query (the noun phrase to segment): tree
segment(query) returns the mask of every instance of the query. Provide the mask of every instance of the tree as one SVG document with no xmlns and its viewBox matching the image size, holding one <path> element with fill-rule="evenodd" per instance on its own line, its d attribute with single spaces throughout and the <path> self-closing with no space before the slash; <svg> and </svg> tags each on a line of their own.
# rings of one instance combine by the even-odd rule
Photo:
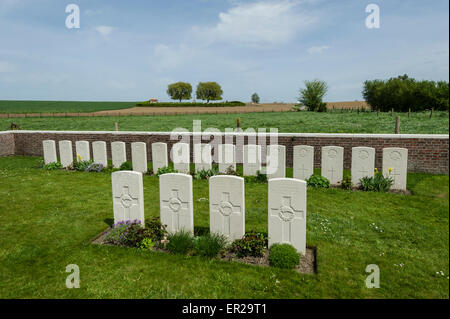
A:
<svg viewBox="0 0 450 319">
<path fill-rule="evenodd" d="M 206 100 L 208 104 L 210 100 L 222 100 L 222 96 L 223 92 L 219 84 L 215 82 L 199 82 L 198 86 L 197 84 L 196 95 L 197 99 Z"/>
<path fill-rule="evenodd" d="M 179 100 L 180 103 L 182 100 L 191 99 L 192 87 L 190 83 L 182 82 L 177 82 L 168 85 L 167 94 L 174 100 Z"/>
<path fill-rule="evenodd" d="M 251 97 L 252 102 L 256 104 L 259 104 L 260 100 L 260 99 L 257 93 L 254 93 Z"/>
<path fill-rule="evenodd" d="M 300 89 L 300 96 L 298 100 L 300 104 L 306 107 L 308 111 L 326 112 L 327 108 L 325 103 L 322 100 L 327 92 L 328 88 L 327 84 L 323 81 L 317 80 L 311 81 L 305 81 L 305 88 Z"/>
<path fill-rule="evenodd" d="M 418 81 L 405 75 L 407 74 L 386 80 L 377 80 L 365 81 L 362 94 L 367 103 L 371 106 L 372 110 L 390 111 L 392 109 L 399 112 L 406 112 L 410 109 L 413 111 L 422 111 L 433 108 L 436 110 L 448 111 L 449 105 L 449 82 Z"/>
</svg>

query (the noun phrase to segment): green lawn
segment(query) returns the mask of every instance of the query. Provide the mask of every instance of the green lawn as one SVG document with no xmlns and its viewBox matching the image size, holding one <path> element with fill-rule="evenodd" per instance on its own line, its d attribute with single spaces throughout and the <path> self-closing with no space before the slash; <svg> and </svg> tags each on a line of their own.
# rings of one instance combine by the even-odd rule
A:
<svg viewBox="0 0 450 319">
<path fill-rule="evenodd" d="M 93 102 L 85 101 L 87 102 L 73 101 L 38 101 L 0 100 L 0 113 L 39 113 L 80 112 L 92 112 L 106 110 L 113 110 L 134 107 L 137 102 Z"/>
<path fill-rule="evenodd" d="M 101 117 L 20 118 L 0 118 L 0 130 L 7 130 L 12 122 L 17 123 L 22 130 L 91 130 L 110 131 L 114 130 L 114 123 L 118 122 L 120 131 L 171 131 L 175 128 L 185 128 L 192 131 L 193 120 L 202 120 L 202 129 L 213 127 L 222 130 L 236 127 L 236 118 L 241 118 L 243 128 L 278 128 L 279 132 L 338 133 L 394 133 L 395 117 L 391 117 L 390 113 L 382 113 L 378 114 L 369 112 L 365 113 L 331 111 L 326 113 L 298 112 L 251 113 L 241 114 L 211 114 L 189 115 L 151 116 Z M 432 134 L 448 134 L 449 128 L 449 112 L 435 112 L 433 118 L 429 119 L 429 113 L 413 113 L 409 119 L 407 113 L 399 113 L 401 121 L 401 133 Z"/>
<path fill-rule="evenodd" d="M 318 275 L 301 275 L 293 271 L 253 266 L 194 257 L 183 257 L 122 247 L 92 245 L 89 241 L 112 223 L 111 174 L 64 171 L 46 171 L 37 168 L 41 159 L 33 157 L 0 157 L 0 274 L 0 298 L 449 298 L 449 175 L 408 174 L 408 187 L 414 195 L 387 194 L 345 191 L 340 189 L 308 190 L 307 233 L 307 244 L 317 247 Z M 267 231 L 267 184 L 246 183 L 246 230 Z M 196 227 L 209 225 L 208 202 L 198 199 L 208 197 L 208 181 L 194 181 L 194 222 Z M 158 177 L 144 175 L 145 212 L 147 217 L 159 215 Z M 380 289 L 365 288 L 365 269 L 368 264 L 377 264 L 380 268 Z M 65 266 L 76 263 L 80 268 L 81 289 L 67 289 Z M 442 271 L 444 276 L 436 273 Z"/>
</svg>

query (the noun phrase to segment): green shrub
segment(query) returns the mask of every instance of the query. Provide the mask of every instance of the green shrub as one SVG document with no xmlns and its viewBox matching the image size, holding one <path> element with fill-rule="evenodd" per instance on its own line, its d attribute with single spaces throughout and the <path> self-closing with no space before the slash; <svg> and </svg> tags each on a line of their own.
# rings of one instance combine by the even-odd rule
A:
<svg viewBox="0 0 450 319">
<path fill-rule="evenodd" d="M 129 161 L 125 161 L 127 162 L 124 162 L 121 164 L 119 169 L 122 170 L 127 170 L 131 171 L 132 169 L 132 163 Z"/>
<path fill-rule="evenodd" d="M 166 225 L 164 225 L 160 222 L 160 218 L 158 217 L 153 217 L 150 221 L 146 221 L 145 226 L 148 232 L 150 238 L 155 242 L 159 243 L 167 233 L 166 229 Z"/>
<path fill-rule="evenodd" d="M 138 244 L 138 248 L 142 250 L 152 250 L 155 245 L 155 242 L 150 238 L 145 238 Z"/>
<path fill-rule="evenodd" d="M 91 163 L 86 169 L 87 172 L 101 172 L 106 168 L 102 165 L 104 164 L 96 163 Z"/>
<path fill-rule="evenodd" d="M 72 169 L 79 171 L 86 171 L 89 166 L 93 163 L 93 160 L 83 161 L 82 159 L 81 161 L 77 161 L 72 164 Z"/>
<path fill-rule="evenodd" d="M 263 256 L 265 248 L 267 247 L 267 236 L 261 233 L 253 232 L 249 232 L 244 235 L 242 239 L 235 240 L 231 246 L 231 251 L 235 253 L 239 257 L 243 257 L 250 256 L 259 257 Z"/>
<path fill-rule="evenodd" d="M 166 249 L 170 252 L 175 254 L 186 255 L 193 247 L 193 238 L 191 234 L 191 233 L 182 230 L 174 234 L 170 234 L 167 239 L 168 239 L 168 244 L 167 242 Z"/>
<path fill-rule="evenodd" d="M 330 181 L 326 178 L 320 175 L 313 175 L 308 179 L 306 179 L 307 185 L 308 186 L 315 188 L 329 188 L 330 186 Z"/>
<path fill-rule="evenodd" d="M 226 170 L 225 175 L 230 175 L 239 176 L 238 172 L 234 169 L 232 165 L 230 165 Z"/>
<path fill-rule="evenodd" d="M 63 168 L 60 162 L 51 162 L 53 163 L 45 164 L 43 167 L 44 169 L 49 170 L 56 170 L 61 169 Z"/>
<path fill-rule="evenodd" d="M 111 226 L 106 235 L 104 241 L 111 244 L 119 245 L 123 245 L 124 243 L 124 237 L 123 235 L 124 233 L 132 223 L 131 221 L 122 221 Z"/>
<path fill-rule="evenodd" d="M 288 244 L 274 244 L 270 247 L 269 260 L 270 265 L 275 267 L 282 268 L 291 269 L 295 268 L 295 266 L 299 264 L 299 260 L 300 256 L 292 245 Z"/>
<path fill-rule="evenodd" d="M 393 179 L 390 177 L 384 177 L 382 173 L 383 172 L 376 171 L 373 177 L 363 177 L 360 181 L 362 190 L 366 191 L 383 192 L 388 192 L 390 189 L 393 183 Z"/>
<path fill-rule="evenodd" d="M 207 170 L 199 170 L 195 173 L 194 178 L 198 180 L 205 179 L 207 179 L 212 176 L 217 175 L 218 175 L 218 168 L 216 167 L 212 167 L 211 169 Z"/>
<path fill-rule="evenodd" d="M 246 176 L 244 177 L 247 183 L 248 182 L 263 183 L 267 183 L 267 174 L 264 174 L 259 171 L 257 171 L 257 175 L 255 176 Z"/>
<path fill-rule="evenodd" d="M 209 233 L 202 236 L 196 237 L 194 239 L 194 251 L 195 255 L 203 256 L 211 258 L 216 257 L 219 253 L 219 252 L 223 250 L 226 244 L 226 239 L 224 236 L 217 234 L 213 234 Z"/>
<path fill-rule="evenodd" d="M 344 177 L 342 181 L 341 186 L 341 187 L 346 190 L 351 190 L 353 186 L 351 176 L 347 175 L 345 176 Z"/>
<path fill-rule="evenodd" d="M 167 167 L 164 167 L 158 168 L 156 175 L 157 176 L 159 177 L 160 175 L 168 173 L 178 173 L 178 170 L 175 170 L 174 168 L 166 166 Z"/>
</svg>

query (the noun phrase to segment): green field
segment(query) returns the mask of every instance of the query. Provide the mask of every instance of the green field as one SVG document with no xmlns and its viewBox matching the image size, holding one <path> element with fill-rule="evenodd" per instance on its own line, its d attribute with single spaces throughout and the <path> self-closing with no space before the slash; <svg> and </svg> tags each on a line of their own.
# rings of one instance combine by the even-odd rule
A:
<svg viewBox="0 0 450 319">
<path fill-rule="evenodd" d="M 17 123 L 22 130 L 91 130 L 110 131 L 114 130 L 114 123 L 118 122 L 120 131 L 171 131 L 176 128 L 186 128 L 192 132 L 193 120 L 202 120 L 202 129 L 211 128 L 217 128 L 223 131 L 226 128 L 236 128 L 236 118 L 241 118 L 243 128 L 278 128 L 279 132 L 338 133 L 394 133 L 395 117 L 391 117 L 390 113 L 380 113 L 378 117 L 376 113 L 368 112 L 364 113 L 331 111 L 326 113 L 304 112 L 282 112 L 260 113 L 230 114 L 210 114 L 188 115 L 101 117 L 20 118 L 0 118 L 0 130 L 8 130 L 12 122 Z M 449 112 L 435 112 L 433 117 L 429 119 L 429 113 L 413 113 L 409 119 L 407 113 L 397 113 L 401 121 L 400 132 L 406 134 L 448 134 L 449 128 Z"/>
<path fill-rule="evenodd" d="M 130 108 L 136 106 L 136 102 L 102 102 L 58 101 L 22 101 L 16 100 L 12 101 L 8 100 L 0 100 L 0 113 L 59 113 L 91 112 L 107 110 L 112 110 Z"/>
<path fill-rule="evenodd" d="M 408 187 L 414 195 L 354 192 L 337 189 L 322 190 L 308 189 L 307 209 L 307 244 L 317 248 L 318 274 L 301 275 L 294 271 L 232 263 L 198 257 L 186 257 L 122 247 L 93 245 L 89 242 L 112 223 L 111 175 L 107 173 L 93 173 L 66 171 L 48 171 L 38 168 L 41 159 L 33 157 L 0 157 L 0 268 L 0 298 L 449 298 L 449 175 L 408 174 Z M 267 231 L 267 184 L 246 183 L 246 230 Z M 208 182 L 195 180 L 194 185 L 194 223 L 196 227 L 209 227 L 209 202 L 199 198 L 208 198 Z M 144 175 L 144 198 L 146 217 L 159 216 L 158 177 Z M 365 287 L 366 267 L 370 264 L 377 264 L 380 269 L 380 289 L 369 289 Z M 81 287 L 77 289 L 66 289 L 67 264 L 77 264 L 80 268 Z"/>
</svg>

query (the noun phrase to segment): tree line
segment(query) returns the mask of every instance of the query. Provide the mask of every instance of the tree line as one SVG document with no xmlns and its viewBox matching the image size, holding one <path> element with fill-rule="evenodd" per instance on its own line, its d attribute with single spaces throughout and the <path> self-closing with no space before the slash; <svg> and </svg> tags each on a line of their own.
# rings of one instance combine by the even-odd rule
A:
<svg viewBox="0 0 450 319">
<path fill-rule="evenodd" d="M 206 100 L 208 104 L 210 100 L 222 100 L 222 96 L 223 92 L 221 87 L 218 83 L 214 82 L 201 82 L 197 85 L 196 94 L 196 98 L 202 100 Z M 180 103 L 183 100 L 188 100 L 192 98 L 192 87 L 190 83 L 184 82 L 177 82 L 168 85 L 167 93 L 171 99 L 175 100 L 179 100 Z"/>
</svg>

